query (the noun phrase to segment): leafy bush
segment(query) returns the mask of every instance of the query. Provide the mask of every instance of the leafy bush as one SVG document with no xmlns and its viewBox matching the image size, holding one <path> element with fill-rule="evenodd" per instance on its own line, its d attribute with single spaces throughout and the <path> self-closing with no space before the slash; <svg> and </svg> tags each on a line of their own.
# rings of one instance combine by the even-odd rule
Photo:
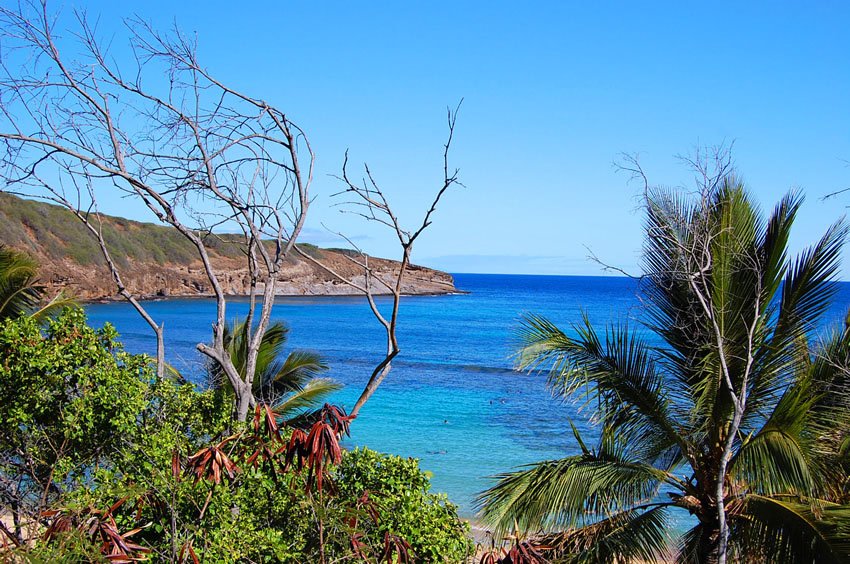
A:
<svg viewBox="0 0 850 564">
<path fill-rule="evenodd" d="M 109 454 L 118 447 L 123 437 L 134 434 L 137 424 L 137 416 L 145 404 L 145 378 L 150 376 L 148 359 L 125 354 L 115 339 L 116 334 L 111 325 L 97 331 L 85 325 L 85 316 L 80 309 L 67 309 L 43 329 L 34 318 L 23 316 L 0 323 L 0 474 L 4 488 L 3 495 L 11 504 L 17 520 L 30 522 L 38 516 L 46 503 L 59 498 L 81 480 L 85 480 L 90 469 L 107 462 Z"/>
<path fill-rule="evenodd" d="M 448 500 L 446 495 L 430 493 L 430 483 L 428 475 L 420 469 L 416 459 L 378 453 L 367 448 L 359 448 L 346 453 L 335 473 L 339 497 L 352 503 L 367 491 L 375 504 L 379 513 L 374 525 L 364 531 L 373 543 L 382 542 L 387 532 L 403 539 L 409 544 L 416 561 L 427 562 L 462 562 L 474 552 L 474 546 L 469 537 L 469 525 L 458 518 L 457 507 Z"/>
<path fill-rule="evenodd" d="M 193 385 L 167 379 L 155 380 L 150 357 L 124 353 L 112 326 L 92 330 L 80 309 L 68 309 L 45 327 L 26 317 L 0 322 L 0 477 L 7 510 L 14 514 L 17 548 L 12 561 L 43 562 L 107 561 L 144 557 L 152 561 L 259 562 L 301 562 L 366 559 L 383 561 L 407 552 L 414 562 L 461 562 L 472 550 L 466 527 L 444 495 L 429 494 L 429 481 L 415 461 L 359 449 L 341 457 L 337 439 L 347 431 L 348 417 L 330 405 L 304 428 L 284 426 L 271 411 L 260 407 L 252 424 L 241 427 L 231 422 L 231 398 L 217 390 L 198 391 Z"/>
</svg>

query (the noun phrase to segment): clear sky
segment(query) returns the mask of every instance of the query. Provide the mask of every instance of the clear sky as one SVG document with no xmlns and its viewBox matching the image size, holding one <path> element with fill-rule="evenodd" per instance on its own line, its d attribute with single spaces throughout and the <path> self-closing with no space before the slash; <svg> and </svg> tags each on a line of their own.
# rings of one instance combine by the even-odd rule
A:
<svg viewBox="0 0 850 564">
<path fill-rule="evenodd" d="M 371 228 L 331 207 L 344 152 L 349 148 L 354 165 L 367 160 L 404 222 L 415 225 L 441 179 L 441 152 L 446 133 L 445 110 L 463 98 L 451 159 L 465 185 L 447 196 L 414 252 L 414 261 L 455 272 L 599 274 L 599 267 L 586 259 L 587 247 L 607 262 L 636 272 L 642 237 L 636 186 L 611 166 L 620 152 L 638 152 L 653 183 L 690 186 L 690 174 L 674 157 L 695 147 L 733 141 L 736 165 L 758 200 L 767 208 L 791 187 L 801 187 L 807 197 L 792 243 L 795 250 L 813 242 L 844 212 L 850 196 L 824 202 L 822 195 L 850 186 L 850 5 L 845 2 L 620 2 L 394 2 L 364 1 L 228 2 L 69 2 L 52 5 L 66 12 L 78 7 L 100 17 L 100 32 L 121 41 L 120 19 L 134 13 L 163 28 L 175 21 L 183 31 L 197 33 L 201 59 L 219 79 L 283 109 L 307 131 L 319 159 L 306 240 L 325 245 L 335 244 L 322 225 L 350 234 L 367 252 L 391 257 L 399 253 L 389 232 Z M 116 206 L 109 211 L 142 218 L 144 212 Z M 843 279 L 850 279 L 850 253 L 845 252 Z"/>
</svg>

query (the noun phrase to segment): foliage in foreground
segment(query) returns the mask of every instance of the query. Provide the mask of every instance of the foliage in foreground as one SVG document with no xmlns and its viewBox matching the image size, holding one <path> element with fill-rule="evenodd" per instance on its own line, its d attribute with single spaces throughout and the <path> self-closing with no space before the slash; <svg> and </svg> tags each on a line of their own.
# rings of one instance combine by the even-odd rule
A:
<svg viewBox="0 0 850 564">
<path fill-rule="evenodd" d="M 367 492 L 380 517 L 362 528 L 361 532 L 367 540 L 373 544 L 381 543 L 387 533 L 403 538 L 420 560 L 428 562 L 461 562 L 472 553 L 473 547 L 469 538 L 469 526 L 457 520 L 457 507 L 447 500 L 446 494 L 431 494 L 429 477 L 420 469 L 417 460 L 358 448 L 347 453 L 335 470 L 334 477 L 338 485 L 338 494 L 341 499 L 353 501 Z"/>
<path fill-rule="evenodd" d="M 669 558 L 669 511 L 685 510 L 695 517 L 697 524 L 678 540 L 678 562 L 715 562 L 721 545 L 721 513 L 729 524 L 729 558 L 737 562 L 850 562 L 850 353 L 850 324 L 814 346 L 808 341 L 837 288 L 832 282 L 847 229 L 840 224 L 830 227 L 820 241 L 793 260 L 787 259 L 787 237 L 802 200 L 792 195 L 785 197 L 765 221 L 739 182 L 727 175 L 692 203 L 674 193 L 659 190 L 648 194 L 642 296 L 646 306 L 644 327 L 615 324 L 601 334 L 586 320 L 567 333 L 545 319 L 531 315 L 524 322 L 521 368 L 546 370 L 553 393 L 580 400 L 600 427 L 598 442 L 592 446 L 572 427 L 581 453 L 502 475 L 497 484 L 480 497 L 483 518 L 506 531 L 517 525 L 526 531 L 544 531 L 538 541 L 555 548 L 548 555 L 569 562 L 640 562 Z M 718 484 L 726 510 L 718 511 Z"/>
<path fill-rule="evenodd" d="M 327 562 L 333 560 L 433 562 L 462 559 L 471 546 L 453 505 L 428 491 L 428 480 L 414 462 L 366 451 L 344 454 L 337 442 L 347 431 L 350 418 L 333 406 L 326 406 L 303 426 L 291 426 L 261 404 L 247 425 L 234 427 L 229 416 L 233 401 L 219 390 L 199 392 L 192 385 L 155 379 L 149 358 L 124 353 L 111 326 L 98 330 L 87 327 L 82 310 L 69 309 L 43 327 L 27 316 L 0 323 L 0 455 L 0 483 L 5 515 L 2 544 L 20 560 L 35 562 L 123 561 L 232 562 Z"/>
</svg>

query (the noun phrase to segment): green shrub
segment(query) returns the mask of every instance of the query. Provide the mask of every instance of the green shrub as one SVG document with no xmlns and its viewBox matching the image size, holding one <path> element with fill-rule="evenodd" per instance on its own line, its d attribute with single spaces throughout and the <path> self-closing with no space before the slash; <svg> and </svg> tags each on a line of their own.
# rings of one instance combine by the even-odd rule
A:
<svg viewBox="0 0 850 564">
<path fill-rule="evenodd" d="M 34 543 L 29 547 L 23 547 L 13 551 L 5 562 L 10 562 L 32 564 L 78 564 L 82 563 L 95 564 L 109 564 L 107 557 L 101 554 L 100 547 L 94 543 L 83 533 L 76 531 L 69 531 L 59 535 L 51 544 L 40 542 Z"/>
<path fill-rule="evenodd" d="M 68 308 L 44 327 L 31 317 L 23 316 L 0 323 L 0 478 L 3 484 L 17 484 L 13 489 L 4 489 L 4 494 L 16 519 L 19 536 L 27 524 L 32 524 L 46 507 L 61 500 L 79 484 L 88 481 L 92 468 L 110 465 L 110 455 L 122 447 L 123 440 L 136 432 L 139 413 L 145 405 L 146 380 L 152 376 L 148 358 L 126 354 L 117 341 L 114 329 L 108 325 L 99 331 L 88 327 L 82 310 Z"/>
<path fill-rule="evenodd" d="M 336 471 L 336 478 L 339 498 L 354 503 L 366 490 L 377 505 L 379 515 L 376 526 L 364 531 L 373 543 L 382 543 L 385 531 L 396 535 L 409 542 L 416 562 L 463 562 L 474 552 L 474 546 L 469 536 L 469 525 L 458 518 L 456 505 L 449 502 L 446 495 L 430 493 L 430 483 L 428 475 L 420 469 L 416 459 L 378 453 L 367 448 L 358 448 L 345 454 Z"/>
<path fill-rule="evenodd" d="M 125 353 L 111 325 L 99 330 L 88 327 L 83 310 L 69 308 L 45 327 L 26 317 L 0 322 L 0 480 L 25 485 L 16 510 L 24 525 L 20 532 L 24 547 L 16 551 L 13 561 L 32 562 L 99 561 L 104 542 L 89 524 L 43 538 L 44 527 L 62 518 L 79 525 L 95 516 L 121 534 L 137 529 L 129 539 L 146 550 L 149 561 L 167 562 L 191 543 L 192 549 L 203 562 L 314 562 L 323 552 L 327 561 L 353 560 L 355 535 L 373 560 L 382 557 L 386 533 L 405 539 L 414 562 L 461 562 L 473 551 L 467 528 L 446 496 L 429 493 L 429 480 L 416 461 L 360 449 L 345 454 L 330 476 L 334 485 L 320 492 L 306 487 L 307 477 L 287 468 L 275 452 L 276 461 L 253 465 L 248 454 L 258 440 L 277 449 L 292 433 L 287 426 L 277 444 L 271 434 L 246 436 L 230 419 L 232 398 L 216 390 L 199 391 L 192 385 L 169 379 L 155 380 L 150 357 Z M 189 470 L 191 455 L 213 444 L 224 444 L 239 469 L 218 482 L 195 478 Z M 378 515 L 365 515 L 361 496 L 368 491 Z M 58 511 L 46 523 L 44 509 Z"/>
<path fill-rule="evenodd" d="M 0 449 L 4 454 L 3 474 L 24 472 L 41 487 L 49 480 L 55 483 L 78 471 L 103 460 L 121 438 L 135 431 L 138 414 L 144 406 L 145 378 L 150 376 L 148 358 L 126 354 L 115 339 L 117 335 L 111 325 L 97 331 L 87 326 L 83 310 L 68 308 L 43 329 L 35 319 L 24 316 L 0 324 Z"/>
</svg>

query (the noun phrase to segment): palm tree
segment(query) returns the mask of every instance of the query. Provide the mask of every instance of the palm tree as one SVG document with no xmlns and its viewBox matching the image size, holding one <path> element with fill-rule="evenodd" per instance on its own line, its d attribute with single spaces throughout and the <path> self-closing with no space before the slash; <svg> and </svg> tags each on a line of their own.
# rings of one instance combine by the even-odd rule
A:
<svg viewBox="0 0 850 564">
<path fill-rule="evenodd" d="M 257 358 L 253 391 L 255 398 L 271 406 L 279 416 L 288 419 L 302 412 L 319 406 L 327 396 L 342 387 L 331 379 L 318 376 L 329 368 L 319 355 L 308 351 L 292 351 L 286 357 L 282 358 L 289 331 L 288 327 L 279 321 L 270 324 L 262 338 Z M 240 375 L 244 375 L 247 361 L 248 338 L 246 322 L 237 320 L 225 328 L 224 337 L 225 347 Z M 229 387 L 229 382 L 219 366 L 212 363 L 208 369 L 213 387 Z"/>
<path fill-rule="evenodd" d="M 817 244 L 790 261 L 787 255 L 788 236 L 802 199 L 789 193 L 765 221 L 734 176 L 726 176 L 693 200 L 662 189 L 647 190 L 643 276 L 639 288 L 646 307 L 637 327 L 626 322 L 611 325 L 600 335 L 586 318 L 566 333 L 542 317 L 530 316 L 523 321 L 520 368 L 546 371 L 552 392 L 579 400 L 600 432 L 592 446 L 570 421 L 580 453 L 500 475 L 497 483 L 478 497 L 482 519 L 502 531 L 518 528 L 542 532 L 539 541 L 553 547 L 554 557 L 570 562 L 647 562 L 676 555 L 677 562 L 718 562 L 726 559 L 751 562 L 850 562 L 850 378 L 850 328 L 834 334 L 818 346 L 808 342 L 837 288 L 832 282 L 847 229 L 842 223 L 831 226 Z M 677 508 L 691 513 L 696 524 L 673 543 L 668 533 L 670 512 Z"/>
<path fill-rule="evenodd" d="M 38 264 L 26 255 L 4 246 L 0 244 L 0 320 L 17 317 L 23 314 L 42 319 L 54 313 L 59 309 L 74 302 L 63 297 L 61 293 L 42 306 L 45 288 L 37 283 Z"/>
</svg>

